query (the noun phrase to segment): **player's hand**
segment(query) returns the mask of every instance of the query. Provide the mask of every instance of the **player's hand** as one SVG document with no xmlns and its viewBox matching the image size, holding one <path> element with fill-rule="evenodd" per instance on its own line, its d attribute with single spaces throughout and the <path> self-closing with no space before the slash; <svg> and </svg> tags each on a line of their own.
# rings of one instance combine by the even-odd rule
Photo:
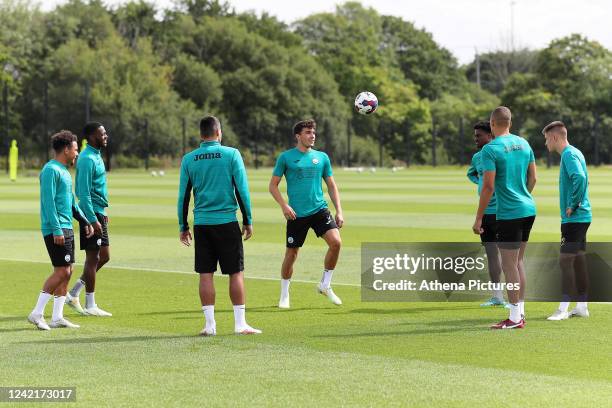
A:
<svg viewBox="0 0 612 408">
<path fill-rule="evenodd" d="M 93 232 L 94 230 L 95 235 L 99 236 L 103 236 L 102 227 L 99 221 L 95 221 L 91 226 L 93 227 Z"/>
<path fill-rule="evenodd" d="M 335 218 L 336 223 L 338 227 L 338 228 L 342 228 L 344 221 L 344 220 L 342 212 L 337 212 Z"/>
<path fill-rule="evenodd" d="M 188 228 L 188 230 L 181 232 L 180 231 L 179 238 L 181 243 L 186 246 L 190 246 L 193 238 L 192 237 L 190 230 Z"/>
<path fill-rule="evenodd" d="M 245 241 L 249 239 L 253 234 L 253 226 L 251 225 L 243 225 L 242 230 L 242 234 L 244 237 L 244 239 Z"/>
<path fill-rule="evenodd" d="M 297 218 L 296 215 L 295 211 L 288 205 L 286 205 L 282 207 L 282 208 L 284 216 L 287 220 L 294 220 Z"/>
<path fill-rule="evenodd" d="M 476 218 L 475 222 L 472 228 L 474 234 L 479 235 L 483 233 L 484 231 L 482 228 L 482 219 L 480 218 Z"/>
<path fill-rule="evenodd" d="M 55 245 L 59 245 L 62 246 L 65 244 L 65 240 L 64 235 L 58 236 L 54 235 L 53 237 L 54 243 Z"/>
<path fill-rule="evenodd" d="M 94 229 L 92 225 L 91 224 L 87 224 L 85 227 L 85 230 L 86 238 L 91 238 L 94 234 Z"/>
<path fill-rule="evenodd" d="M 570 217 L 573 213 L 573 212 L 572 208 L 566 208 L 566 217 Z"/>
</svg>

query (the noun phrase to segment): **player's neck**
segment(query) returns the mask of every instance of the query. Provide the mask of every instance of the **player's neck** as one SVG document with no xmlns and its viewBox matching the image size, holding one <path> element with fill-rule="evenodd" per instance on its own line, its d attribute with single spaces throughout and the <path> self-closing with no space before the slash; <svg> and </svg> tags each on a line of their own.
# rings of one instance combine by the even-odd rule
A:
<svg viewBox="0 0 612 408">
<path fill-rule="evenodd" d="M 310 147 L 305 146 L 300 143 L 297 143 L 296 147 L 300 152 L 305 153 L 306 153 L 312 150 L 312 148 Z"/>
<path fill-rule="evenodd" d="M 568 141 L 566 139 L 565 141 L 561 141 L 558 146 L 556 150 L 560 154 L 570 145 Z"/>
<path fill-rule="evenodd" d="M 63 155 L 56 155 L 54 158 L 54 160 L 60 163 L 66 167 L 68 167 L 68 159 Z"/>
</svg>

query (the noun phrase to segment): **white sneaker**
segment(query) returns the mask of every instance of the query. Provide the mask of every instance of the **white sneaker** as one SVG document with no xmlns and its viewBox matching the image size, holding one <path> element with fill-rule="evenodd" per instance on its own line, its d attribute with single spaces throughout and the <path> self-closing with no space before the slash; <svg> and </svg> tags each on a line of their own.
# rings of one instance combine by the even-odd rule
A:
<svg viewBox="0 0 612 408">
<path fill-rule="evenodd" d="M 40 330 L 50 330 L 49 326 L 46 322 L 42 315 L 36 315 L 32 313 L 27 318 L 30 323 L 34 325 Z"/>
<path fill-rule="evenodd" d="M 281 296 L 280 300 L 279 301 L 278 307 L 282 309 L 289 309 L 290 307 L 290 300 L 289 296 L 283 297 Z"/>
<path fill-rule="evenodd" d="M 74 297 L 68 293 L 67 292 L 65 303 L 68 306 L 78 313 L 82 315 L 86 315 L 86 313 L 83 309 L 81 305 L 78 297 Z"/>
<path fill-rule="evenodd" d="M 552 315 L 547 318 L 547 320 L 552 321 L 556 321 L 565 320 L 569 318 L 569 315 L 567 311 L 564 311 L 557 309 Z"/>
<path fill-rule="evenodd" d="M 257 334 L 261 334 L 262 332 L 261 330 L 253 328 L 248 325 L 246 325 L 242 327 L 236 327 L 235 330 L 235 334 L 244 335 Z"/>
<path fill-rule="evenodd" d="M 108 317 L 112 316 L 112 314 L 101 309 L 96 305 L 93 305 L 95 306 L 89 308 L 85 308 L 84 311 L 86 315 L 97 316 L 104 317 Z"/>
<path fill-rule="evenodd" d="M 588 318 L 590 314 L 587 308 L 580 308 L 576 307 L 570 311 L 569 316 L 570 317 L 586 317 Z"/>
<path fill-rule="evenodd" d="M 215 336 L 216 334 L 216 327 L 206 328 L 206 327 L 198 334 L 201 336 Z"/>
<path fill-rule="evenodd" d="M 80 328 L 80 326 L 71 322 L 64 318 L 63 318 L 56 320 L 52 320 L 51 324 L 50 322 L 50 327 L 55 328 Z"/>
<path fill-rule="evenodd" d="M 327 297 L 333 304 L 338 305 L 342 305 L 342 301 L 341 300 L 333 291 L 331 287 L 325 289 L 321 288 L 319 283 L 319 285 L 317 285 L 317 292 Z"/>
</svg>

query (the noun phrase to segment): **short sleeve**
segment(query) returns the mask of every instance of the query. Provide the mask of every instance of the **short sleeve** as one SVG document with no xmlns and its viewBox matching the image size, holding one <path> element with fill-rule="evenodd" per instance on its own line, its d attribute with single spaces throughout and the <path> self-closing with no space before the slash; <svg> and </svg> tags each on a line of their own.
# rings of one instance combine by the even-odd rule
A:
<svg viewBox="0 0 612 408">
<path fill-rule="evenodd" d="M 277 159 L 275 166 L 273 170 L 273 176 L 281 177 L 285 174 L 286 168 L 285 159 L 285 155 L 281 153 Z"/>
<path fill-rule="evenodd" d="M 481 161 L 483 168 L 483 172 L 490 171 L 496 171 L 495 154 L 494 150 L 488 145 L 485 145 L 481 151 Z"/>
<path fill-rule="evenodd" d="M 323 171 L 323 178 L 333 177 L 333 173 L 330 160 L 328 155 L 326 153 L 325 156 Z"/>
</svg>

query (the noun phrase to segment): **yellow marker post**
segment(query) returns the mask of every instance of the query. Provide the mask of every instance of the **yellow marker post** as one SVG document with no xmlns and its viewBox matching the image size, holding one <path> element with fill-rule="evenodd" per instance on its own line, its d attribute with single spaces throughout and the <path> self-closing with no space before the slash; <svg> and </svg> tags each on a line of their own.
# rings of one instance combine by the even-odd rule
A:
<svg viewBox="0 0 612 408">
<path fill-rule="evenodd" d="M 9 175 L 11 181 L 15 182 L 17 178 L 18 158 L 18 149 L 16 140 L 12 140 L 11 145 L 9 152 Z"/>
<path fill-rule="evenodd" d="M 87 139 L 83 139 L 81 145 L 81 147 L 80 152 L 81 152 L 86 148 L 87 144 Z"/>
</svg>

